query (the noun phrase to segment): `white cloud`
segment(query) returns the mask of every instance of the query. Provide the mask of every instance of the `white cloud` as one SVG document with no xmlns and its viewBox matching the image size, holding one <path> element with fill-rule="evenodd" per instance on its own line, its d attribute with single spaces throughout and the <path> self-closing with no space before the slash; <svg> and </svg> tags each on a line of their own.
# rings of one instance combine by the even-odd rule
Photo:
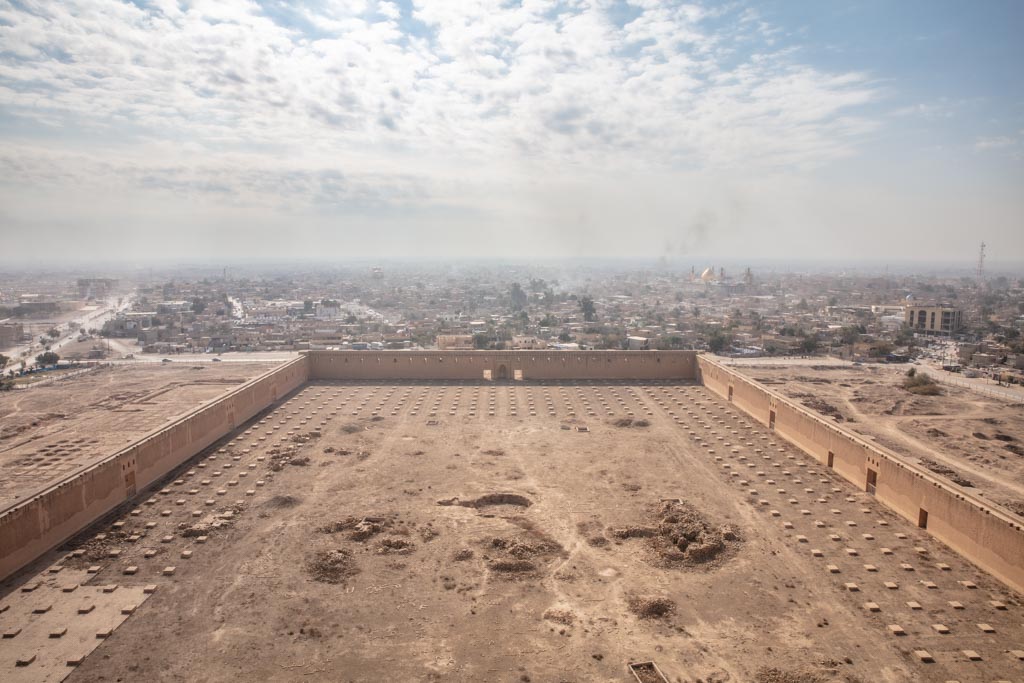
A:
<svg viewBox="0 0 1024 683">
<path fill-rule="evenodd" d="M 7 139 L 0 163 L 19 172 L 6 178 L 7 188 L 26 182 L 42 187 L 117 188 L 130 196 L 203 197 L 206 202 L 284 212 L 326 206 L 459 206 L 484 216 L 510 209 L 502 192 L 530 193 L 532 182 L 565 178 L 603 188 L 631 175 L 705 172 L 749 174 L 761 169 L 812 169 L 855 154 L 860 140 L 877 125 L 861 111 L 880 96 L 869 74 L 829 73 L 799 62 L 793 51 L 768 49 L 755 39 L 778 34 L 749 11 L 730 19 L 727 9 L 635 0 L 629 4 L 640 14 L 621 26 L 613 21 L 605 0 L 526 0 L 522 3 L 416 0 L 407 18 L 394 2 L 335 0 L 297 8 L 278 2 L 266 8 L 251 0 L 159 0 L 142 8 L 120 0 L 27 0 L 0 2 L 0 110 L 33 132 Z"/>
<path fill-rule="evenodd" d="M 1016 147 L 1020 144 L 1020 140 L 1016 138 L 1008 136 L 994 136 L 992 137 L 981 137 L 977 138 L 974 145 L 975 149 L 980 151 L 993 150 L 999 150 Z"/>
</svg>

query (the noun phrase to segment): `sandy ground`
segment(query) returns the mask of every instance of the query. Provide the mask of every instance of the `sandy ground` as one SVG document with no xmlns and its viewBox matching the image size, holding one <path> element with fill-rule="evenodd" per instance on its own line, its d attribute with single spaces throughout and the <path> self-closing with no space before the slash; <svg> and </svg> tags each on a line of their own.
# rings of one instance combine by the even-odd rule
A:
<svg viewBox="0 0 1024 683">
<path fill-rule="evenodd" d="M 151 586 L 156 592 L 71 673 L 71 681 L 189 680 L 482 681 L 633 681 L 629 663 L 654 662 L 670 681 L 743 682 L 1022 680 L 1024 639 L 1021 598 L 730 408 L 700 386 L 668 384 L 436 384 L 311 384 L 233 439 L 194 458 L 160 488 L 98 525 L 39 565 L 92 570 L 86 585 Z M 0 625 L 10 629 L 21 617 L 0 613 Z M 0 676 L 10 664 L 4 646 L 0 640 Z M 925 649 L 934 661 L 922 662 L 913 652 Z M 658 680 L 648 668 L 640 680 Z"/>
<path fill-rule="evenodd" d="M 233 387 L 270 369 L 272 364 L 222 364 L 205 364 L 201 369 L 178 364 L 99 368 L 70 378 L 27 389 L 0 393 L 0 510 L 57 480 L 112 453 L 173 417 L 192 409 L 201 401 L 212 399 Z"/>
<path fill-rule="evenodd" d="M 737 369 L 847 427 L 1011 511 L 1024 516 L 1024 405 L 1016 405 L 962 388 L 942 384 L 941 396 L 920 396 L 909 393 L 900 386 L 910 365 L 887 366 L 741 367 Z"/>
</svg>

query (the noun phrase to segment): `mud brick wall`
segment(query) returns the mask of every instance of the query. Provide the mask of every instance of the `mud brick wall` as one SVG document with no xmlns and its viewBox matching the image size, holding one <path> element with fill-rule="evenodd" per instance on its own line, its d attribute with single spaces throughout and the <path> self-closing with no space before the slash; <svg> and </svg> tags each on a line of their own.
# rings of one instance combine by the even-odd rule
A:
<svg viewBox="0 0 1024 683">
<path fill-rule="evenodd" d="M 583 379 L 696 379 L 696 351 L 431 351 L 419 352 L 397 351 L 310 351 L 310 376 L 315 379 L 430 380 L 484 380 L 486 370 L 492 380 L 515 380 L 519 371 L 522 380 Z"/>
<path fill-rule="evenodd" d="M 308 381 L 308 358 L 301 357 L 276 368 L 173 420 L 127 447 L 73 474 L 51 487 L 0 512 L 0 580 L 4 579 L 76 534 L 242 424 L 247 420 Z"/>
<path fill-rule="evenodd" d="M 927 513 L 927 532 L 1017 591 L 1024 592 L 1024 520 L 964 491 L 883 447 L 865 441 L 857 435 L 770 390 L 756 381 L 701 355 L 698 360 L 700 379 L 704 385 L 826 466 L 831 462 L 835 471 L 860 489 L 867 490 L 868 469 L 877 473 L 875 498 L 914 524 L 920 524 L 922 510 Z"/>
</svg>

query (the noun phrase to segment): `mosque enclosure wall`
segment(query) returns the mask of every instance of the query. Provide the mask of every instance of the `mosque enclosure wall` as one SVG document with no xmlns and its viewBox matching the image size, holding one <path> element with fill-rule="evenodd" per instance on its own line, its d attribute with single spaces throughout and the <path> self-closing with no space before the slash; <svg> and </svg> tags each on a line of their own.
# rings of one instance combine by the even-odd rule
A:
<svg viewBox="0 0 1024 683">
<path fill-rule="evenodd" d="M 453 379 L 476 380 L 488 379 L 499 380 L 606 379 L 694 379 L 696 375 L 696 351 L 543 351 L 424 351 L 420 352 L 356 351 L 315 351 L 309 353 L 311 378 L 320 379 L 381 379 L 412 380 Z"/>
<path fill-rule="evenodd" d="M 1013 515 L 961 490 L 951 483 L 877 445 L 865 441 L 857 435 L 770 390 L 757 382 L 702 355 L 698 361 L 700 379 L 705 386 L 737 407 L 861 489 L 873 493 L 879 501 L 913 523 L 926 529 L 930 534 L 1016 590 L 1024 593 L 1024 529 L 1020 520 Z"/>
<path fill-rule="evenodd" d="M 1024 592 L 1024 531 L 1018 518 L 970 494 L 775 393 L 755 381 L 693 351 L 312 351 L 284 364 L 199 407 L 114 454 L 47 489 L 0 512 L 0 579 L 6 578 L 99 519 L 309 380 L 579 380 L 697 380 L 861 489 L 870 489 L 879 501 L 914 523 L 925 523 L 929 533 L 1018 591 Z"/>
<path fill-rule="evenodd" d="M 276 368 L 181 416 L 129 446 L 78 472 L 49 488 L 0 512 L 0 581 L 76 534 L 242 424 L 277 400 L 304 384 L 308 379 L 308 359 L 302 357 Z"/>
</svg>

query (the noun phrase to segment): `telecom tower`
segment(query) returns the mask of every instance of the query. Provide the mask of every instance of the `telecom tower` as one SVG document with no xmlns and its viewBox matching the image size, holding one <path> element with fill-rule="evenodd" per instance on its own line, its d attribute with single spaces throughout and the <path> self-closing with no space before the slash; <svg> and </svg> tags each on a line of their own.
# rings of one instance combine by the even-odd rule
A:
<svg viewBox="0 0 1024 683">
<path fill-rule="evenodd" d="M 984 268 L 985 252 L 986 244 L 983 242 L 981 242 L 979 252 L 977 266 L 977 279 L 979 282 L 983 281 L 984 275 Z"/>
</svg>

